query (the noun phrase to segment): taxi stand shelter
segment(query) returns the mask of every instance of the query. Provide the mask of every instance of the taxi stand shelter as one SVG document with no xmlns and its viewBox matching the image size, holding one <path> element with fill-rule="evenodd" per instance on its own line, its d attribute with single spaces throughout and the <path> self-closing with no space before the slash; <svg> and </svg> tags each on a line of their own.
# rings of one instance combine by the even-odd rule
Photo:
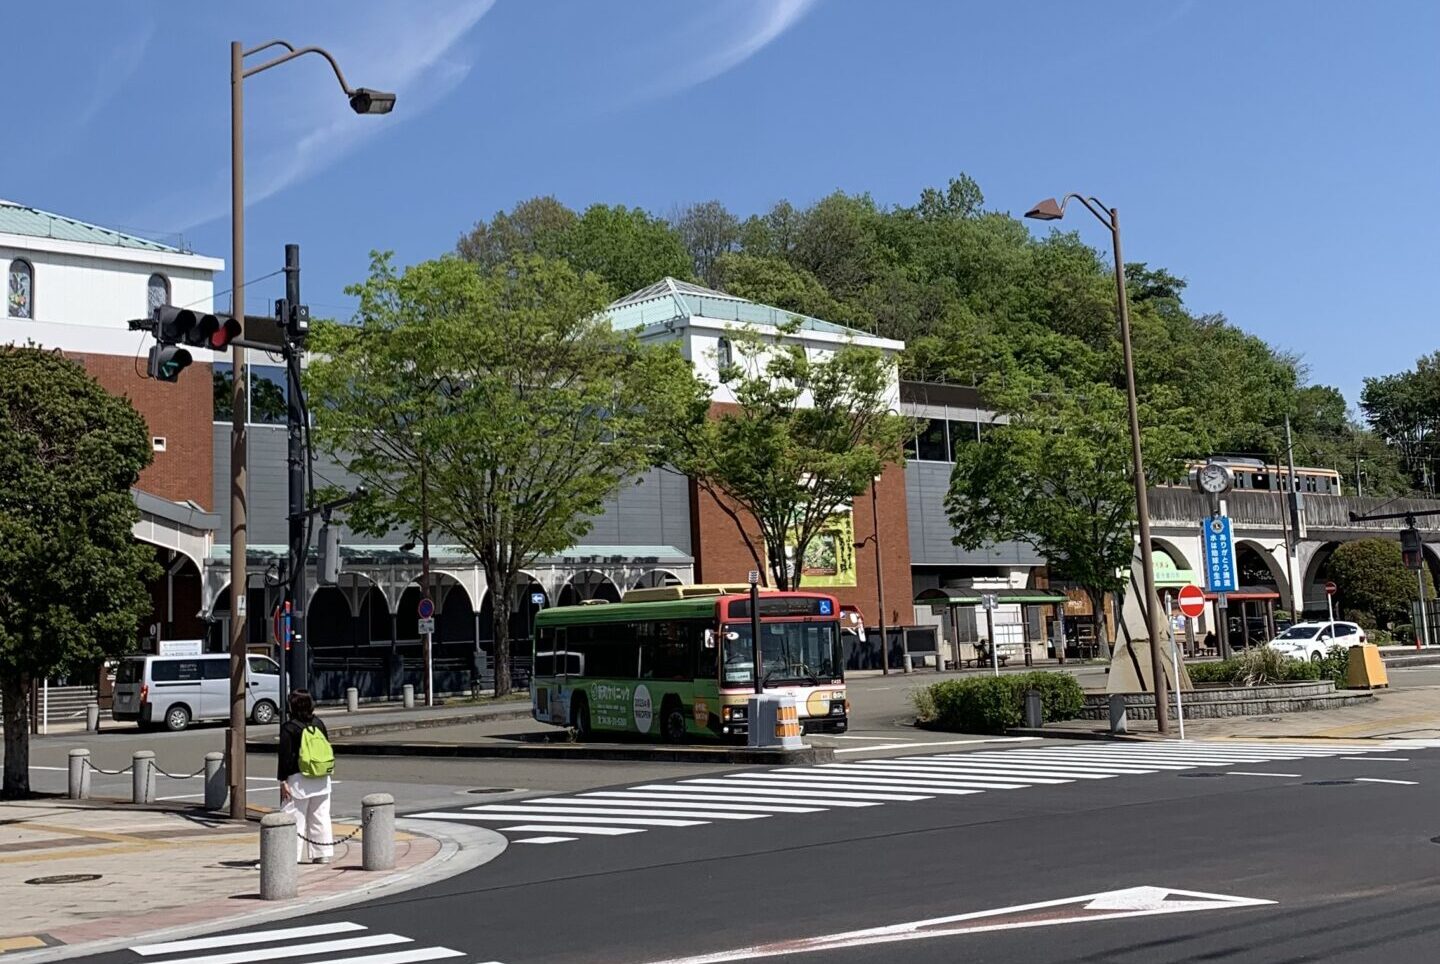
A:
<svg viewBox="0 0 1440 964">
<path fill-rule="evenodd" d="M 963 665 L 960 650 L 962 640 L 959 611 L 963 606 L 976 610 L 976 626 L 984 626 L 984 617 L 981 609 L 984 594 L 994 594 L 997 607 L 1020 606 L 1022 610 L 1022 624 L 1025 645 L 1038 644 L 1041 648 L 1040 655 L 1044 655 L 1048 640 L 1044 638 L 1043 628 L 1038 639 L 1032 639 L 1030 613 L 1030 606 L 1050 606 L 1061 627 L 1060 641 L 1057 645 L 1057 655 L 1063 663 L 1064 656 L 1063 613 L 1067 595 L 1043 589 L 1011 588 L 984 589 L 969 587 L 940 587 L 923 590 L 914 597 L 914 605 L 929 606 L 934 613 L 946 615 L 947 633 L 950 637 L 954 664 L 957 668 Z M 1044 627 L 1047 621 L 1040 619 L 1039 626 Z M 996 640 L 988 640 L 992 647 Z"/>
</svg>

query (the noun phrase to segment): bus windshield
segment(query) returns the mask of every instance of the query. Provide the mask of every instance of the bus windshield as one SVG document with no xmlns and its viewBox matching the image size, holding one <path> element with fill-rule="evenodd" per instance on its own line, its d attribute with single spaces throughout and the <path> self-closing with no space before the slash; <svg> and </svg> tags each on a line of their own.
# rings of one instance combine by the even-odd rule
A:
<svg viewBox="0 0 1440 964">
<path fill-rule="evenodd" d="M 843 677 L 843 662 L 838 622 L 761 622 L 762 685 L 804 683 L 813 685 Z M 722 679 L 724 686 L 754 684 L 751 626 L 746 622 L 725 624 L 723 632 L 724 640 Z"/>
</svg>

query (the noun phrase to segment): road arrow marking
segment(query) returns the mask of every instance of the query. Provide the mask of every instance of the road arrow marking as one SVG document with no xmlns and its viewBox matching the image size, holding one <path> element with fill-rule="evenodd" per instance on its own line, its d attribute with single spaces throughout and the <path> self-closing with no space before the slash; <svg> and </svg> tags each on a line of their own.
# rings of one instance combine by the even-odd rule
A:
<svg viewBox="0 0 1440 964">
<path fill-rule="evenodd" d="M 1211 910 L 1224 910 L 1275 904 L 1273 900 L 1205 893 L 1150 886 L 1140 886 L 1090 895 L 930 919 L 811 938 L 741 948 L 705 955 L 667 960 L 653 964 L 712 964 L 906 941 L 994 931 Z"/>
</svg>

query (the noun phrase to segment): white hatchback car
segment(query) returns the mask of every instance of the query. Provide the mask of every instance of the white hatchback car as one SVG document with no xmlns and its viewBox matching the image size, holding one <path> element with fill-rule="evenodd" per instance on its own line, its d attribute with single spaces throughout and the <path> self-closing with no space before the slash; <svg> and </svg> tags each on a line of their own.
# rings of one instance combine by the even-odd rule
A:
<svg viewBox="0 0 1440 964">
<path fill-rule="evenodd" d="M 1356 623 L 1343 621 L 1298 623 L 1290 627 L 1268 642 L 1267 646 L 1290 657 L 1318 661 L 1334 646 L 1347 647 L 1366 644 L 1369 639 L 1363 628 Z"/>
</svg>

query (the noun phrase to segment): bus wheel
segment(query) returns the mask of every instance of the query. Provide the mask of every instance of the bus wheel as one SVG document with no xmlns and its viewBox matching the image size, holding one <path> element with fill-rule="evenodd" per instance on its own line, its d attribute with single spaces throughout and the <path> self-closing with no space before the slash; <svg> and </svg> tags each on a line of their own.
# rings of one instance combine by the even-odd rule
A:
<svg viewBox="0 0 1440 964">
<path fill-rule="evenodd" d="M 664 740 L 669 743 L 685 743 L 688 737 L 686 716 L 677 697 L 671 696 L 664 701 L 661 714 L 662 726 L 661 732 Z"/>
<path fill-rule="evenodd" d="M 571 723 L 576 740 L 581 741 L 589 739 L 592 733 L 589 707 L 587 698 L 582 694 L 577 694 L 572 704 L 571 717 Z"/>
</svg>

